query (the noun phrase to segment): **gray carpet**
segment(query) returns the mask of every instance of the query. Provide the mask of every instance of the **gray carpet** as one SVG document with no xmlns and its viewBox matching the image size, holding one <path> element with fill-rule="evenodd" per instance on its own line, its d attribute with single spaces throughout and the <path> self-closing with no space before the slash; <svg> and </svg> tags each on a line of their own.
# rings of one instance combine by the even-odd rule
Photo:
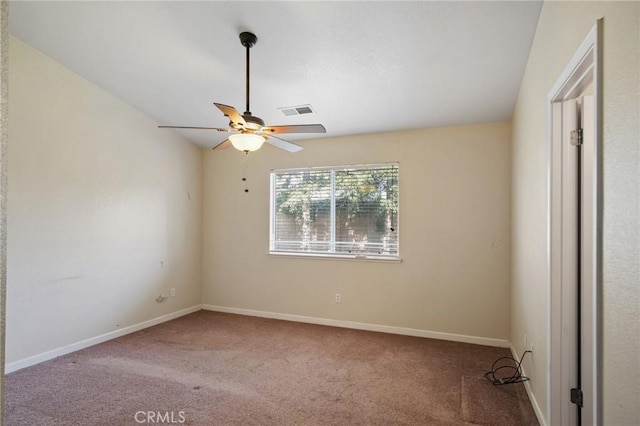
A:
<svg viewBox="0 0 640 426">
<path fill-rule="evenodd" d="M 150 424 L 226 425 L 536 425 L 537 421 L 522 384 L 494 387 L 482 376 L 496 358 L 510 355 L 506 349 L 459 343 L 211 312 L 201 311 L 148 329 L 9 374 L 6 378 L 6 425 L 127 425 Z"/>
</svg>

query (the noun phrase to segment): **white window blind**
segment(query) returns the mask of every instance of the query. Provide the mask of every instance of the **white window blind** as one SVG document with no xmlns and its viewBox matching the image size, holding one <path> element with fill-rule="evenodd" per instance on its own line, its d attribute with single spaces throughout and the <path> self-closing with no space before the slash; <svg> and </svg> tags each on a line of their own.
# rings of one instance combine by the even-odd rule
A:
<svg viewBox="0 0 640 426">
<path fill-rule="evenodd" d="M 398 228 L 398 163 L 369 165 L 272 171 L 271 176 L 271 218 L 270 249 L 271 253 L 296 253 L 344 256 L 368 256 L 397 258 L 399 253 Z"/>
</svg>

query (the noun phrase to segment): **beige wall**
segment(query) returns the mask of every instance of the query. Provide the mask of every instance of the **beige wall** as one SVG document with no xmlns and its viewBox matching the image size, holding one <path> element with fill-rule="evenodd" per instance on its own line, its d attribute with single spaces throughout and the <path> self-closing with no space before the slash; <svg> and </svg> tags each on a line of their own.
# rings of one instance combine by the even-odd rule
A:
<svg viewBox="0 0 640 426">
<path fill-rule="evenodd" d="M 0 7 L 0 424 L 4 424 L 4 402 L 5 348 L 6 290 L 6 210 L 7 188 L 7 163 L 8 105 L 7 101 L 8 93 L 8 66 L 9 46 L 8 23 L 8 2 L 1 2 Z"/>
<path fill-rule="evenodd" d="M 268 146 L 248 156 L 248 193 L 243 192 L 243 154 L 235 150 L 210 151 L 205 154 L 204 193 L 203 304 L 406 328 L 506 340 L 509 335 L 510 195 L 510 123 L 489 124 L 325 139 L 304 142 L 304 151 L 293 154 Z M 269 173 L 271 168 L 283 168 L 388 162 L 400 163 L 400 247 L 402 263 L 378 263 L 365 261 L 317 260 L 268 256 L 269 226 Z M 335 292 L 342 293 L 342 304 L 334 303 Z"/>
<path fill-rule="evenodd" d="M 7 329 L 6 356 L 9 363 L 187 308 L 201 303 L 200 275 L 202 154 L 200 150 L 169 132 L 156 129 L 157 123 L 12 37 L 10 47 L 9 149 Z M 177 288 L 177 296 L 162 304 L 154 302 L 160 292 L 168 292 L 171 287 Z"/>
<path fill-rule="evenodd" d="M 640 425 L 640 313 L 640 239 L 639 224 L 640 190 L 639 114 L 640 36 L 639 32 L 640 2 L 545 2 L 522 84 L 513 121 L 513 242 L 511 339 L 518 353 L 523 350 L 523 333 L 534 342 L 534 357 L 524 365 L 536 399 L 545 413 L 547 409 L 547 326 L 549 311 L 548 301 L 547 226 L 548 192 L 547 186 L 548 152 L 546 96 L 580 44 L 600 17 L 604 17 L 604 232 L 603 332 L 604 342 L 604 425 Z"/>
</svg>

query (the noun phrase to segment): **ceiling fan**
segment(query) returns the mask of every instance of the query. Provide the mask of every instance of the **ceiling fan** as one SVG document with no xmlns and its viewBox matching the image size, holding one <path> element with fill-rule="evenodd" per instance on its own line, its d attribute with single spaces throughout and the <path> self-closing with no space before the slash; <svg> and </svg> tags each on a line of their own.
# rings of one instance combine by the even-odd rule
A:
<svg viewBox="0 0 640 426">
<path fill-rule="evenodd" d="M 279 137 L 275 134 L 298 133 L 326 133 L 326 128 L 321 124 L 265 126 L 264 121 L 250 112 L 250 49 L 257 43 L 257 38 L 253 33 L 243 32 L 239 35 L 241 43 L 246 49 L 246 111 L 241 115 L 234 107 L 218 103 L 213 104 L 230 120 L 228 128 L 197 127 L 187 126 L 157 126 L 161 128 L 186 129 L 213 130 L 219 132 L 232 133 L 229 138 L 212 148 L 221 149 L 232 145 L 237 149 L 246 153 L 257 150 L 266 142 L 272 145 L 290 152 L 298 152 L 302 147 Z"/>
</svg>

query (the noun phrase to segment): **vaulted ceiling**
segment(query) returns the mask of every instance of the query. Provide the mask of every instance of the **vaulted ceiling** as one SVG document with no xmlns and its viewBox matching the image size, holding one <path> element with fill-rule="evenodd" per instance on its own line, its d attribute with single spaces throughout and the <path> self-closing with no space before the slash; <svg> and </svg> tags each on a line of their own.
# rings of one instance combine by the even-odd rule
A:
<svg viewBox="0 0 640 426">
<path fill-rule="evenodd" d="M 228 121 L 212 103 L 232 105 L 243 113 L 245 104 L 245 50 L 237 37 L 241 31 L 251 31 L 259 37 L 251 53 L 251 111 L 270 125 L 324 123 L 327 137 L 505 120 L 511 118 L 542 5 L 542 1 L 480 1 L 292 2 L 148 1 L 138 2 L 94 1 L 56 2 L 11 1 L 10 6 L 10 33 L 103 89 L 157 120 L 159 124 L 217 127 L 225 127 Z M 227 138 L 223 133 L 190 130 L 181 132 L 189 141 L 208 148 Z M 310 115 L 286 116 L 277 108 L 310 104 L 315 113 Z M 293 141 L 318 135 L 286 135 Z"/>
</svg>

